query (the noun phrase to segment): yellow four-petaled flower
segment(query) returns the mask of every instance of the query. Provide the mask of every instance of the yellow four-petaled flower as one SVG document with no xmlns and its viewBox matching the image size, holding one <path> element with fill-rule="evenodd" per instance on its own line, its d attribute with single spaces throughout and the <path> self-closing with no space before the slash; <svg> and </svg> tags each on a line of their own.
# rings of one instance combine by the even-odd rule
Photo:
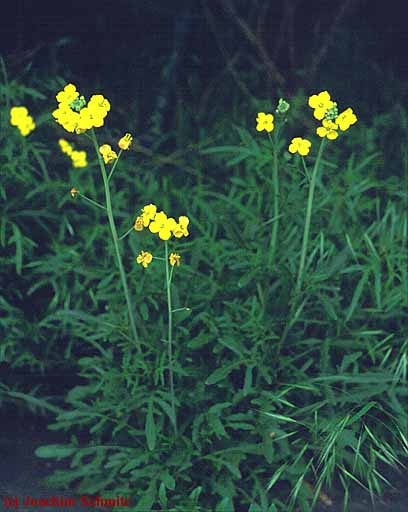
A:
<svg viewBox="0 0 408 512">
<path fill-rule="evenodd" d="M 293 154 L 298 153 L 302 156 L 306 156 L 309 152 L 310 151 L 311 143 L 310 141 L 306 139 L 302 139 L 301 137 L 296 137 L 291 140 L 291 143 L 288 148 L 289 152 Z"/>
<path fill-rule="evenodd" d="M 150 264 L 153 258 L 152 254 L 146 251 L 141 251 L 141 253 L 137 256 L 136 260 L 138 264 L 141 264 L 145 269 Z"/>
<path fill-rule="evenodd" d="M 317 136 L 318 134 L 321 138 L 325 137 L 330 140 L 335 140 L 338 136 L 338 125 L 333 121 L 327 119 L 323 119 L 322 124 L 322 126 L 318 127 L 316 130 Z"/>
<path fill-rule="evenodd" d="M 257 123 L 256 130 L 260 132 L 264 130 L 268 132 L 272 132 L 274 128 L 274 118 L 273 114 L 265 114 L 264 112 L 260 112 L 257 116 L 256 121 Z"/>
<path fill-rule="evenodd" d="M 326 114 L 327 111 L 334 106 L 334 102 L 331 99 L 330 95 L 327 91 L 323 91 L 319 93 L 311 96 L 310 95 L 308 103 L 310 107 L 314 109 L 314 117 L 319 120 L 322 120 Z"/>
</svg>

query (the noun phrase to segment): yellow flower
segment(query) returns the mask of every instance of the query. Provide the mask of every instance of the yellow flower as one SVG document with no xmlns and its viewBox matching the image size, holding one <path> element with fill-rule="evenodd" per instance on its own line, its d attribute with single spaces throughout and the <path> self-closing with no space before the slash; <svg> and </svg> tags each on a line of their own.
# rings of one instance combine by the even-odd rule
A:
<svg viewBox="0 0 408 512">
<path fill-rule="evenodd" d="M 126 133 L 119 141 L 118 144 L 119 148 L 123 150 L 128 150 L 133 140 L 133 138 L 131 134 L 130 133 Z"/>
<path fill-rule="evenodd" d="M 27 136 L 30 132 L 34 130 L 36 126 L 34 121 L 33 120 L 29 115 L 28 118 L 18 126 L 18 130 L 19 129 L 22 136 Z"/>
<path fill-rule="evenodd" d="M 100 146 L 99 150 L 103 158 L 105 164 L 107 164 L 111 163 L 115 160 L 117 159 L 117 155 L 115 151 L 113 151 L 110 145 L 106 144 Z"/>
<path fill-rule="evenodd" d="M 19 107 L 12 107 L 10 110 L 10 124 L 16 126 L 29 115 L 26 107 L 21 106 Z"/>
<path fill-rule="evenodd" d="M 181 259 L 180 255 L 179 255 L 175 253 L 171 253 L 169 257 L 169 261 L 171 266 L 175 266 L 175 265 L 179 266 L 180 264 L 180 259 Z"/>
<path fill-rule="evenodd" d="M 91 109 L 88 108 L 90 107 L 85 107 L 80 110 L 79 115 L 77 119 L 77 124 L 75 130 L 76 133 L 83 133 L 87 130 L 91 129 L 94 125 L 94 120 L 93 118 Z"/>
<path fill-rule="evenodd" d="M 186 238 L 189 234 L 187 227 L 188 227 L 189 221 L 188 217 L 184 216 L 179 216 L 179 221 L 172 230 L 175 237 L 177 238 L 181 238 L 182 236 L 186 236 Z"/>
<path fill-rule="evenodd" d="M 109 101 L 102 95 L 98 94 L 100 95 L 92 95 L 88 103 L 88 107 L 96 111 L 101 108 L 101 111 L 109 112 L 111 108 Z"/>
<path fill-rule="evenodd" d="M 36 126 L 34 121 L 32 117 L 30 116 L 28 111 L 26 107 L 20 106 L 22 107 L 12 107 L 10 110 L 10 124 L 18 128 L 22 136 L 27 136 L 30 132 L 34 130 Z"/>
<path fill-rule="evenodd" d="M 158 233 L 160 239 L 164 240 L 168 240 L 171 236 L 171 227 L 172 223 L 168 219 L 166 214 L 162 211 L 155 215 L 154 219 L 149 226 L 149 230 L 153 233 Z"/>
<path fill-rule="evenodd" d="M 172 231 L 176 228 L 177 224 L 174 218 L 171 217 L 167 219 L 169 229 Z"/>
<path fill-rule="evenodd" d="M 152 254 L 148 252 L 142 251 L 141 252 L 137 257 L 136 260 L 138 264 L 141 264 L 145 269 L 150 264 L 153 258 Z"/>
<path fill-rule="evenodd" d="M 105 118 L 111 107 L 109 101 L 101 95 L 93 95 L 87 104 L 84 96 L 79 96 L 79 93 L 73 84 L 68 84 L 57 94 L 58 108 L 53 112 L 53 116 L 60 125 L 69 132 L 74 132 L 78 134 L 83 133 L 92 128 L 98 128 L 103 126 Z"/>
<path fill-rule="evenodd" d="M 134 229 L 137 231 L 142 231 L 144 227 L 143 221 L 143 217 L 142 216 L 138 216 L 135 221 L 134 225 Z"/>
<path fill-rule="evenodd" d="M 331 140 L 335 140 L 338 136 L 338 125 L 333 121 L 327 119 L 323 119 L 322 124 L 322 126 L 318 127 L 316 131 L 317 135 L 318 135 L 323 138 L 324 137 Z"/>
<path fill-rule="evenodd" d="M 332 108 L 334 106 L 334 102 L 331 100 L 330 95 L 327 91 L 323 91 L 318 94 L 313 95 L 309 97 L 308 104 L 310 107 L 314 109 L 314 117 L 319 120 L 323 119 L 328 109 Z"/>
<path fill-rule="evenodd" d="M 73 198 L 74 198 L 79 194 L 79 190 L 77 190 L 77 189 L 73 187 L 72 189 L 71 187 L 70 193 Z"/>
<path fill-rule="evenodd" d="M 87 156 L 85 151 L 79 151 L 73 150 L 70 156 L 71 156 L 72 162 L 74 168 L 79 168 L 86 167 L 87 165 Z"/>
<path fill-rule="evenodd" d="M 336 122 L 341 131 L 346 131 L 349 127 L 357 122 L 357 116 L 356 116 L 351 108 L 348 108 L 340 114 L 339 115 L 336 119 Z"/>
<path fill-rule="evenodd" d="M 274 128 L 274 123 L 273 125 L 274 118 L 273 114 L 266 114 L 262 112 L 260 112 L 257 117 L 256 120 L 257 123 L 256 130 L 260 132 L 264 130 L 271 133 Z"/>
<path fill-rule="evenodd" d="M 60 104 L 64 104 L 68 105 L 73 101 L 79 96 L 79 92 L 76 90 L 76 86 L 70 83 L 65 86 L 63 90 L 59 92 L 56 96 L 57 102 Z"/>
<path fill-rule="evenodd" d="M 71 155 L 73 151 L 73 147 L 72 146 L 69 142 L 64 139 L 59 139 L 58 143 L 60 147 L 62 152 L 70 156 Z"/>
<path fill-rule="evenodd" d="M 306 156 L 309 152 L 310 151 L 311 143 L 310 141 L 306 139 L 302 139 L 301 137 L 296 137 L 291 140 L 291 143 L 288 148 L 289 152 L 293 154 L 298 153 L 302 156 Z"/>
<path fill-rule="evenodd" d="M 73 146 L 69 142 L 64 139 L 59 139 L 58 143 L 63 153 L 64 153 L 71 157 L 73 167 L 77 168 L 86 167 L 87 165 L 87 155 L 85 151 L 79 151 L 75 150 Z"/>
<path fill-rule="evenodd" d="M 74 111 L 67 105 L 61 104 L 57 109 L 53 111 L 52 115 L 61 126 L 67 131 L 73 133 L 79 122 L 80 118 L 80 114 Z"/>
<path fill-rule="evenodd" d="M 157 207 L 153 204 L 150 204 L 145 206 L 142 208 L 142 212 L 143 224 L 146 228 L 149 224 L 155 217 L 157 211 Z"/>
</svg>

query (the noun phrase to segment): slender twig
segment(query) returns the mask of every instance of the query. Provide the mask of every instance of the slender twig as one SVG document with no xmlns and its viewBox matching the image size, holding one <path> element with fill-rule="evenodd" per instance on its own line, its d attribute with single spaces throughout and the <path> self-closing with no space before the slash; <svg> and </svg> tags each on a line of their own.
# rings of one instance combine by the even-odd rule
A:
<svg viewBox="0 0 408 512">
<path fill-rule="evenodd" d="M 118 238 L 118 240 L 122 240 L 123 239 L 131 233 L 134 229 L 133 225 L 132 227 L 128 229 L 125 233 Z"/>
<path fill-rule="evenodd" d="M 316 72 L 323 59 L 324 59 L 331 45 L 335 41 L 335 37 L 340 23 L 353 3 L 353 0 L 346 0 L 338 4 L 338 11 L 336 16 L 332 16 L 333 22 L 330 27 L 325 27 L 324 32 L 319 40 L 318 51 L 314 54 L 311 62 L 307 69 L 308 69 L 307 77 L 310 83 L 313 81 Z"/>
<path fill-rule="evenodd" d="M 89 198 L 83 194 L 79 192 L 78 191 L 78 195 L 90 203 L 104 210 L 106 210 L 105 206 L 104 206 L 97 202 Z"/>
<path fill-rule="evenodd" d="M 249 26 L 244 19 L 238 16 L 238 14 L 231 0 L 221 0 L 221 2 L 229 13 L 231 14 L 232 18 L 252 45 L 256 48 L 265 66 L 268 76 L 270 82 L 281 86 L 285 84 L 285 80 L 283 76 L 279 71 L 275 63 L 271 59 L 263 43 L 256 35 Z"/>
<path fill-rule="evenodd" d="M 212 30 L 215 40 L 224 59 L 225 59 L 228 71 L 230 72 L 241 92 L 252 99 L 253 96 L 245 84 L 240 78 L 239 73 L 235 69 L 234 65 L 235 57 L 229 57 L 228 53 L 223 44 L 222 39 L 219 35 L 219 31 L 216 25 L 215 19 L 212 13 L 209 8 L 206 0 L 202 0 L 202 4 L 204 12 L 211 30 Z"/>
<path fill-rule="evenodd" d="M 112 166 L 112 168 L 108 176 L 108 181 L 109 183 L 111 179 L 116 168 L 117 164 L 119 160 L 123 150 L 121 148 L 120 150 L 117 158 L 114 162 Z"/>
</svg>

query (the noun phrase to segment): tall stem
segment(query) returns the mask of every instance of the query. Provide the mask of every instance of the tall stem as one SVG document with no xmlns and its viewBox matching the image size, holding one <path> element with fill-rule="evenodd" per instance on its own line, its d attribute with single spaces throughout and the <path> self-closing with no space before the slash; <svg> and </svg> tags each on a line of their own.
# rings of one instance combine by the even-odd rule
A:
<svg viewBox="0 0 408 512">
<path fill-rule="evenodd" d="M 320 166 L 321 157 L 323 152 L 325 138 L 322 138 L 318 153 L 313 170 L 310 184 L 308 198 L 306 216 L 303 238 L 301 255 L 296 285 L 295 294 L 296 295 L 300 292 L 302 284 L 303 278 L 303 274 L 307 252 L 310 228 L 312 211 L 314 194 L 314 190 L 315 190 L 317 173 Z"/>
<path fill-rule="evenodd" d="M 273 137 L 273 141 L 269 133 L 268 134 L 269 139 L 271 143 L 273 150 L 273 177 L 274 199 L 274 219 L 272 228 L 272 232 L 270 244 L 270 248 L 268 258 L 268 267 L 270 267 L 274 259 L 276 248 L 278 230 L 279 222 L 279 189 L 278 166 L 277 141 L 277 130 L 275 130 Z"/>
<path fill-rule="evenodd" d="M 168 314 L 168 334 L 167 338 L 168 346 L 169 372 L 170 383 L 171 401 L 172 409 L 174 420 L 174 427 L 175 433 L 177 436 L 177 422 L 175 404 L 174 382 L 173 369 L 172 339 L 172 316 L 173 310 L 172 310 L 171 287 L 171 276 L 169 270 L 168 242 L 165 240 L 165 257 L 166 279 L 167 296 Z"/>
<path fill-rule="evenodd" d="M 293 295 L 289 316 L 289 320 L 286 324 L 284 331 L 278 343 L 275 359 L 277 363 L 279 354 L 288 334 L 290 329 L 296 321 L 297 314 L 300 312 L 300 307 L 293 320 L 292 316 L 297 306 L 297 298 L 301 290 L 303 279 L 303 275 L 308 245 L 312 211 L 315 186 L 316 186 L 317 173 L 319 169 L 325 141 L 324 137 L 321 142 L 312 173 L 309 190 L 305 223 L 302 245 L 301 255 L 298 272 L 294 296 Z"/>
<path fill-rule="evenodd" d="M 115 251 L 123 289 L 125 296 L 128 310 L 128 314 L 133 338 L 137 348 L 140 352 L 140 347 L 131 301 L 128 287 L 119 246 L 118 236 L 113 214 L 110 191 L 109 187 L 109 183 L 104 162 L 100 153 L 96 137 L 94 130 L 91 131 L 91 136 L 97 156 L 102 175 L 104 185 L 106 204 L 106 209 Z"/>
</svg>

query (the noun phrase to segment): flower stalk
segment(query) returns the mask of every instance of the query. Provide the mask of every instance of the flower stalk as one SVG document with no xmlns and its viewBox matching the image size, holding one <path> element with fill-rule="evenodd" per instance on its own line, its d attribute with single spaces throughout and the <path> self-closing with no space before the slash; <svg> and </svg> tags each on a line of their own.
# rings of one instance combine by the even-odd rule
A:
<svg viewBox="0 0 408 512">
<path fill-rule="evenodd" d="M 172 268 L 169 272 L 169 262 L 168 243 L 166 239 L 165 244 L 165 258 L 166 280 L 167 297 L 168 315 L 168 334 L 167 338 L 168 348 L 169 372 L 170 386 L 171 400 L 171 404 L 174 421 L 174 431 L 177 436 L 177 421 L 175 403 L 174 380 L 173 364 L 172 341 L 172 316 L 173 312 L 172 306 L 171 287 L 171 283 L 174 266 Z"/>
<path fill-rule="evenodd" d="M 312 212 L 314 193 L 316 184 L 317 173 L 319 169 L 325 141 L 323 137 L 321 142 L 313 169 L 310 184 L 308 198 L 306 215 L 303 238 L 302 245 L 301 255 L 298 272 L 296 285 L 295 292 L 295 296 L 299 293 L 302 285 L 304 268 L 308 245 L 310 228 Z"/>
<path fill-rule="evenodd" d="M 282 347 L 290 330 L 303 308 L 305 301 L 302 304 L 297 310 L 293 318 L 293 315 L 297 306 L 297 299 L 301 291 L 303 280 L 303 276 L 308 246 L 314 195 L 317 177 L 325 142 L 325 138 L 322 138 L 321 142 L 312 172 L 309 189 L 305 223 L 302 244 L 301 254 L 298 271 L 296 284 L 289 315 L 290 319 L 286 325 L 277 347 L 277 357 L 279 356 Z"/>
<path fill-rule="evenodd" d="M 270 242 L 270 246 L 268 258 L 268 267 L 270 267 L 274 259 L 276 249 L 278 229 L 279 223 L 279 188 L 278 165 L 278 149 L 277 130 L 274 131 L 273 139 L 268 131 L 268 136 L 272 146 L 273 150 L 273 172 L 274 204 L 274 214 L 273 216 L 274 220 L 272 228 L 272 233 Z"/>
<path fill-rule="evenodd" d="M 125 295 L 128 311 L 129 320 L 132 334 L 134 341 L 138 350 L 141 351 L 140 345 L 135 322 L 132 305 L 121 255 L 119 245 L 119 240 L 113 214 L 110 191 L 108 178 L 104 162 L 100 153 L 95 133 L 93 129 L 91 131 L 91 136 L 98 159 L 98 162 L 100 167 L 104 185 L 106 204 L 106 209 L 116 256 L 124 293 Z"/>
</svg>

